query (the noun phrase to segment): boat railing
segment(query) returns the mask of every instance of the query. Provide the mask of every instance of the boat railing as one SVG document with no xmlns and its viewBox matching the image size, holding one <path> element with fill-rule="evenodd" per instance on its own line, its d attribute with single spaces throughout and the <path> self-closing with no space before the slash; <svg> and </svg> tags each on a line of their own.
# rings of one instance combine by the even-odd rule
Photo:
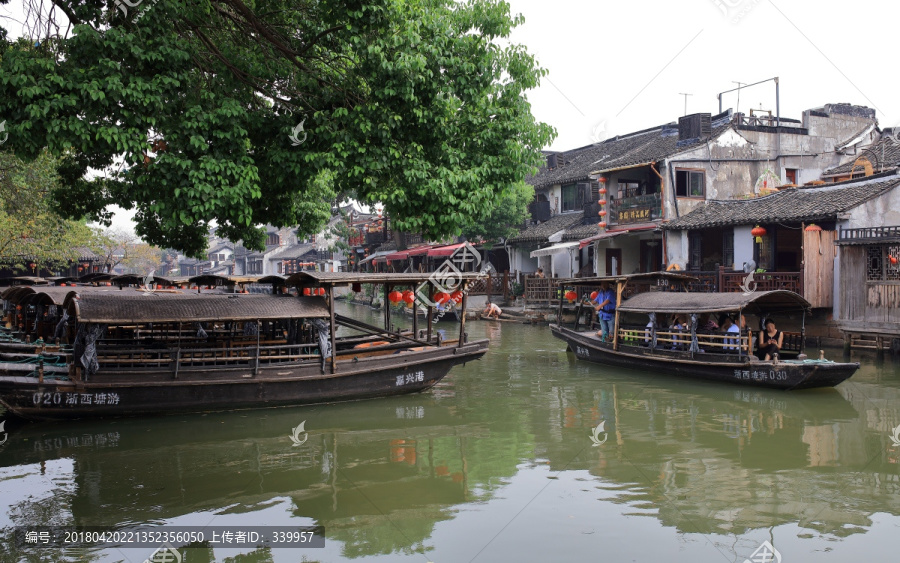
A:
<svg viewBox="0 0 900 563">
<path fill-rule="evenodd" d="M 313 343 L 265 345 L 263 340 L 259 348 L 255 345 L 223 347 L 167 348 L 116 349 L 102 348 L 98 349 L 98 360 L 101 372 L 106 368 L 112 367 L 138 369 L 158 369 L 170 366 L 172 370 L 217 366 L 228 367 L 236 367 L 277 363 L 290 363 L 322 358 L 318 352 L 318 345 Z"/>
<path fill-rule="evenodd" d="M 749 347 L 752 340 L 752 334 L 745 330 L 738 338 L 738 334 L 697 330 L 698 346 L 702 352 L 716 352 L 737 354 L 739 345 L 741 353 L 748 354 Z M 687 329 L 677 329 L 665 328 L 656 330 L 657 348 L 685 351 L 689 351 L 691 342 L 691 331 Z M 618 335 L 619 342 L 623 345 L 649 347 L 652 340 L 650 328 L 638 325 L 620 325 Z"/>
</svg>

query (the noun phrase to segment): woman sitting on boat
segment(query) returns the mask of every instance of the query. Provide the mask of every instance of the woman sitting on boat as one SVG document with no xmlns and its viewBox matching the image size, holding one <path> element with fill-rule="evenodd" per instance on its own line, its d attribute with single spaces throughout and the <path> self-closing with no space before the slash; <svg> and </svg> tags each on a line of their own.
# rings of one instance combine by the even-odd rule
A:
<svg viewBox="0 0 900 563">
<path fill-rule="evenodd" d="M 773 320 L 770 319 L 765 322 L 765 330 L 761 331 L 758 351 L 757 355 L 762 357 L 764 361 L 773 359 L 775 354 L 779 352 L 783 344 L 783 333 L 777 329 Z"/>
</svg>

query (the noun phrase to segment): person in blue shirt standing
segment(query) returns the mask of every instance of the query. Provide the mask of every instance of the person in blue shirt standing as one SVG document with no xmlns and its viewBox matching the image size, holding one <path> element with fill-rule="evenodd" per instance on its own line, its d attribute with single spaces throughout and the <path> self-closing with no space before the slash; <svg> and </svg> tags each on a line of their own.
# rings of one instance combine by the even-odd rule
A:
<svg viewBox="0 0 900 563">
<path fill-rule="evenodd" d="M 615 309 L 616 307 L 616 297 L 608 282 L 604 281 L 601 285 L 601 288 L 594 300 L 596 304 L 595 309 L 598 314 L 598 319 L 602 330 L 596 334 L 604 341 L 611 341 L 611 336 Z"/>
</svg>

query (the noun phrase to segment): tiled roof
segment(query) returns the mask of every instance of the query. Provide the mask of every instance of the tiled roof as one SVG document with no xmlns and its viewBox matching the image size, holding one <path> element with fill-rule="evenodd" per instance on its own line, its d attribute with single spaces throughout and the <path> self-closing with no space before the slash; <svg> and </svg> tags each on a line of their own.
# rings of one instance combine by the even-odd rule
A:
<svg viewBox="0 0 900 563">
<path fill-rule="evenodd" d="M 732 225 L 743 225 L 763 223 L 809 221 L 833 219 L 837 214 L 853 208 L 899 185 L 900 177 L 892 173 L 864 179 L 808 188 L 787 188 L 767 196 L 745 200 L 718 201 L 710 200 L 693 211 L 664 225 L 666 230 L 685 230 Z"/>
<path fill-rule="evenodd" d="M 825 171 L 823 176 L 831 176 L 851 173 L 858 158 L 864 157 L 871 163 L 875 172 L 896 168 L 900 163 L 900 128 L 888 128 L 883 131 L 880 139 L 875 143 L 847 162 Z M 855 172 L 861 172 L 862 168 L 857 165 Z"/>
<path fill-rule="evenodd" d="M 594 145 L 583 147 L 562 153 L 559 159 L 560 165 L 551 170 L 545 165 L 541 167 L 536 175 L 530 177 L 525 181 L 535 187 L 542 187 L 588 180 L 591 172 L 616 169 L 655 162 L 676 154 L 692 149 L 732 127 L 720 118 L 708 138 L 698 138 L 679 141 L 677 124 L 668 124 L 623 136 L 616 137 Z"/>
<path fill-rule="evenodd" d="M 555 215 L 545 222 L 531 226 L 509 239 L 509 243 L 538 242 L 546 242 L 548 237 L 558 232 L 580 223 L 584 216 L 582 211 L 577 213 L 571 213 Z"/>
<path fill-rule="evenodd" d="M 316 252 L 315 248 L 313 244 L 301 244 L 297 245 L 294 245 L 287 248 L 283 251 L 271 257 L 270 260 L 278 261 L 285 260 L 297 259 L 307 255 L 307 254 Z"/>
<path fill-rule="evenodd" d="M 584 223 L 573 225 L 568 228 L 563 236 L 563 241 L 571 241 L 580 240 L 594 236 L 600 233 L 600 230 L 595 220 L 591 219 L 590 223 L 584 224 Z"/>
</svg>

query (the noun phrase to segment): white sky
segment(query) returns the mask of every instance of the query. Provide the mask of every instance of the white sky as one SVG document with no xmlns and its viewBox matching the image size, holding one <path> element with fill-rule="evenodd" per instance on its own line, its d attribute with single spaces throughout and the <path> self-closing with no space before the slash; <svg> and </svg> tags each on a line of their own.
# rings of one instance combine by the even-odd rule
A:
<svg viewBox="0 0 900 563">
<path fill-rule="evenodd" d="M 752 83 L 779 75 L 781 81 L 781 116 L 800 120 L 802 110 L 842 101 L 875 108 L 881 127 L 900 124 L 900 100 L 894 55 L 900 45 L 897 28 L 900 5 L 883 1 L 857 0 L 852 2 L 783 0 L 633 0 L 629 1 L 509 0 L 512 12 L 524 15 L 525 23 L 514 31 L 512 40 L 525 46 L 549 72 L 538 89 L 527 94 L 536 118 L 557 128 L 559 135 L 549 149 L 566 150 L 590 144 L 593 130 L 603 121 L 606 134 L 622 134 L 673 121 L 684 114 L 684 93 L 694 94 L 687 98 L 687 113 L 718 112 L 717 93 L 738 86 L 733 81 Z M 750 107 L 775 110 L 775 88 L 771 81 L 741 92 L 740 109 L 745 112 Z M 723 95 L 723 109 L 736 106 L 736 94 Z"/>
<path fill-rule="evenodd" d="M 765 0 L 634 0 L 627 1 L 509 0 L 512 14 L 521 13 L 526 22 L 512 33 L 512 42 L 524 44 L 549 73 L 537 89 L 528 93 L 536 119 L 553 125 L 560 135 L 548 148 L 561 151 L 583 146 L 606 136 L 630 132 L 677 120 L 684 112 L 685 98 L 678 93 L 689 93 L 686 111 L 718 113 L 716 93 L 736 87 L 735 80 L 747 84 L 777 76 L 781 79 L 781 116 L 800 120 L 802 111 L 829 103 L 846 102 L 875 108 L 881 127 L 900 125 L 900 98 L 894 90 L 898 83 L 893 56 L 900 44 L 896 28 L 900 5 L 876 0 L 835 1 Z M 738 109 L 746 112 L 749 107 L 775 110 L 775 86 L 770 82 L 742 91 Z M 0 11 L 0 15 L 21 14 L 21 3 L 15 0 Z M 736 107 L 736 93 L 724 96 L 723 109 Z M 5 19 L 7 28 L 16 27 Z"/>
</svg>

